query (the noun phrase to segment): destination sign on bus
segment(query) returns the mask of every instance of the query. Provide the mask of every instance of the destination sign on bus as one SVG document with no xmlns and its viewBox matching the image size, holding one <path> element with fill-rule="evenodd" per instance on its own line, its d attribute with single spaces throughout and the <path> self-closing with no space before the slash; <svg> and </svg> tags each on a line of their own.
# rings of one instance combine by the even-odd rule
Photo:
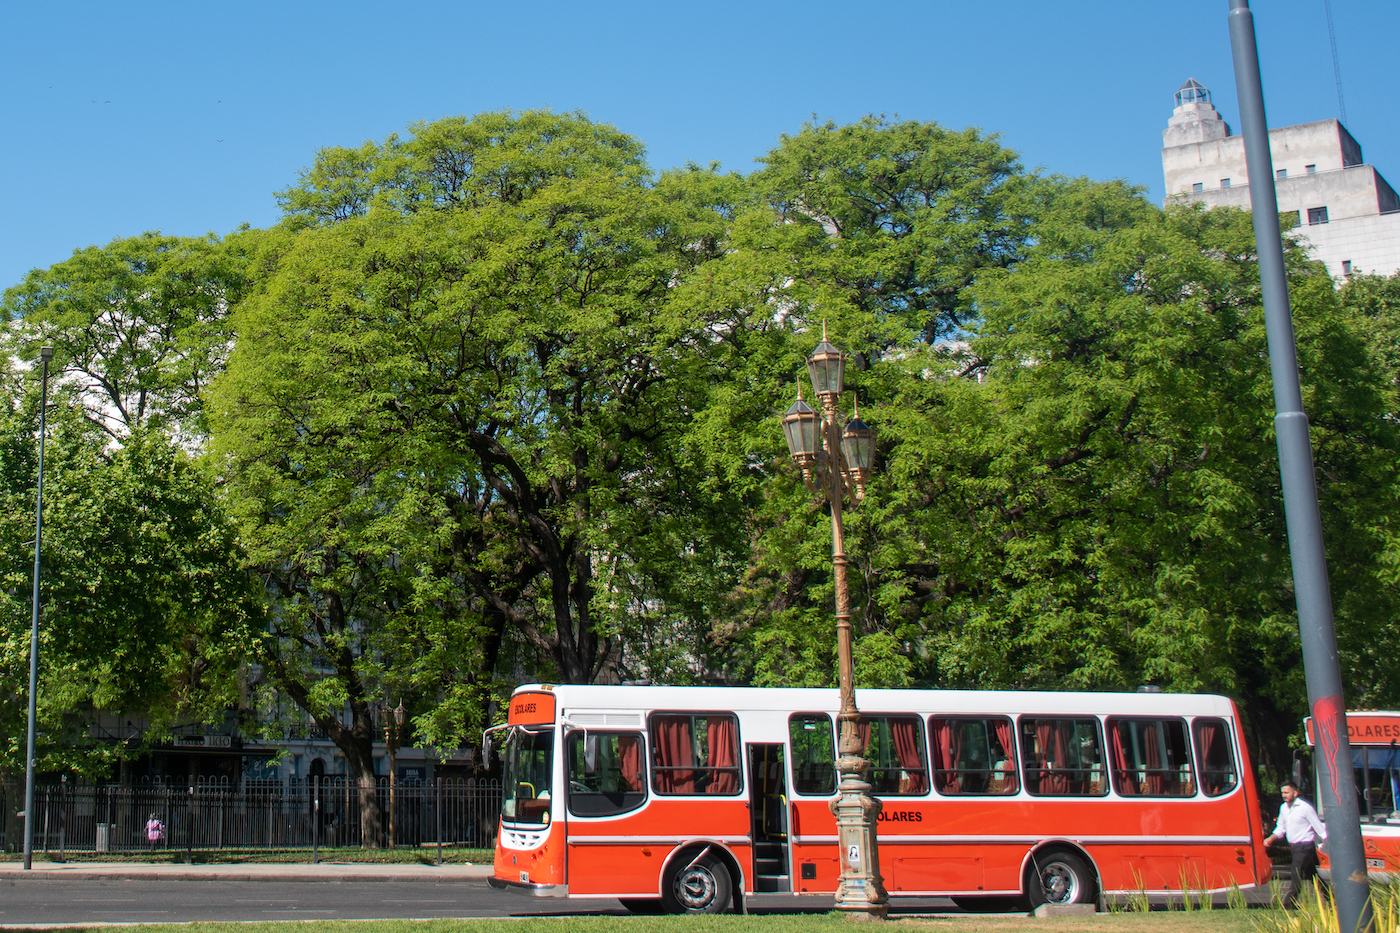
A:
<svg viewBox="0 0 1400 933">
<path fill-rule="evenodd" d="M 1393 713 L 1372 714 L 1350 711 L 1346 714 L 1348 738 L 1349 743 L 1355 745 L 1388 745 L 1394 742 L 1400 742 L 1400 716 Z M 1308 745 L 1315 745 L 1315 740 L 1312 717 L 1307 717 L 1304 721 Z"/>
<path fill-rule="evenodd" d="M 509 725 L 536 725 L 553 723 L 555 718 L 555 696 L 550 693 L 532 693 L 519 693 L 512 697 L 508 718 Z"/>
</svg>

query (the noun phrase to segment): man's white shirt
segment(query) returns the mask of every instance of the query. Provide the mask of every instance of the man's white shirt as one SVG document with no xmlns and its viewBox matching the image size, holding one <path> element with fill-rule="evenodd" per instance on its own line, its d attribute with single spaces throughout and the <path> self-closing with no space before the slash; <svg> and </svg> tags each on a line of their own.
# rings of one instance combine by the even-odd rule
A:
<svg viewBox="0 0 1400 933">
<path fill-rule="evenodd" d="M 1283 835 L 1287 843 L 1291 845 L 1326 840 L 1326 829 L 1314 808 L 1301 798 L 1295 798 L 1292 804 L 1285 803 L 1281 806 L 1274 835 Z"/>
</svg>

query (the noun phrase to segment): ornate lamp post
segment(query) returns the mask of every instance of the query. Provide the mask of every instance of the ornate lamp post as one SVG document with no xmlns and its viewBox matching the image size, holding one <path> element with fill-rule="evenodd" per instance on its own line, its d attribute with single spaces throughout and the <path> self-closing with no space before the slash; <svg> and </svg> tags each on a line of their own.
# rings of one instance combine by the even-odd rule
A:
<svg viewBox="0 0 1400 933">
<path fill-rule="evenodd" d="M 396 757 L 406 716 L 406 710 L 401 699 L 397 708 L 392 710 L 392 717 L 385 716 L 385 737 L 389 763 L 388 838 L 388 847 L 392 848 L 396 843 L 395 823 Z"/>
<path fill-rule="evenodd" d="M 858 731 L 860 716 L 855 700 L 850 605 L 842 511 L 848 495 L 853 506 L 863 498 L 873 464 L 875 432 L 856 415 L 843 426 L 838 404 L 844 381 L 844 354 L 826 341 L 824 328 L 823 339 L 807 362 L 811 379 L 822 409 L 819 413 L 801 399 L 800 387 L 798 399 L 785 414 L 783 426 L 790 453 L 808 488 L 824 496 L 830 504 L 840 693 L 839 732 L 837 769 L 840 776 L 838 795 L 830 804 L 838 825 L 841 873 L 835 901 L 836 908 L 858 919 L 884 919 L 888 897 L 879 869 L 875 824 L 881 804 L 870 795 L 869 770 Z"/>
<path fill-rule="evenodd" d="M 23 870 L 32 870 L 34 786 L 36 759 L 37 680 L 38 668 L 41 554 L 44 445 L 46 432 L 47 386 L 48 366 L 54 354 L 53 347 L 42 347 L 40 353 L 42 370 L 41 387 L 40 426 L 36 502 L 36 535 L 34 545 L 34 559 L 31 642 L 30 650 L 26 772 L 23 847 Z"/>
</svg>

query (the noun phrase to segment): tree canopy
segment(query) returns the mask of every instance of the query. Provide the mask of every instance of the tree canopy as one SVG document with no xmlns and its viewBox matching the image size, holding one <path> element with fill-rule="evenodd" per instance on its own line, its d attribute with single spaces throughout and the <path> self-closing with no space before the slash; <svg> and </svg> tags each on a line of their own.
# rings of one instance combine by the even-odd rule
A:
<svg viewBox="0 0 1400 933">
<path fill-rule="evenodd" d="M 373 821 L 375 716 L 404 698 L 418 744 L 455 747 L 486 724 L 503 693 L 519 681 L 834 684 L 829 521 L 784 461 L 779 423 L 823 328 L 849 353 L 848 394 L 880 430 L 879 467 L 866 502 L 848 515 L 860 682 L 873 686 L 1213 690 L 1240 700 L 1264 762 L 1281 769 L 1306 704 L 1277 469 L 1253 233 L 1245 213 L 1155 207 L 1131 186 L 1030 173 L 994 134 L 874 117 L 786 134 L 748 177 L 699 166 L 654 173 L 639 140 L 582 114 L 530 110 L 441 119 L 359 147 L 325 149 L 279 198 L 285 218 L 270 230 L 194 239 L 149 234 L 82 251 L 5 293 L 6 350 L 22 356 L 52 342 L 60 386 L 79 395 L 96 434 L 75 421 L 55 437 L 59 492 L 74 530 L 55 532 L 55 569 L 76 581 L 52 606 L 99 619 L 132 596 L 139 579 L 195 581 L 182 604 L 159 582 L 125 643 L 95 632 L 71 651 L 104 660 L 70 682 L 109 703 L 172 703 L 184 681 L 249 657 L 264 686 L 291 696 L 344 751 Z M 1339 288 L 1291 242 L 1288 264 L 1345 675 L 1352 703 L 1400 703 L 1386 659 L 1396 648 L 1397 279 L 1356 278 Z M 16 401 L 5 418 L 13 457 L 0 465 L 19 516 L 33 403 Z M 259 581 L 257 624 L 229 564 L 238 562 Z M 80 560 L 97 547 L 143 557 L 127 568 Z M 167 672 L 150 693 L 136 693 L 128 675 L 140 664 Z"/>
</svg>

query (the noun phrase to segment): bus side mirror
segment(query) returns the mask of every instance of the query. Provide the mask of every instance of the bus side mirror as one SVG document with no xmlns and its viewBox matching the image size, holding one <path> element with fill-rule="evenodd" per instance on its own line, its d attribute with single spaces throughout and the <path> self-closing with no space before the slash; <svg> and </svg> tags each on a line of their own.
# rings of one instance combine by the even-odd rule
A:
<svg viewBox="0 0 1400 933">
<path fill-rule="evenodd" d="M 598 735 L 586 735 L 584 742 L 584 760 L 585 774 L 590 775 L 595 775 L 597 771 L 598 745 Z"/>
<path fill-rule="evenodd" d="M 1303 763 L 1300 757 L 1295 754 L 1292 771 L 1292 779 L 1295 785 L 1301 789 L 1303 786 Z"/>
</svg>

